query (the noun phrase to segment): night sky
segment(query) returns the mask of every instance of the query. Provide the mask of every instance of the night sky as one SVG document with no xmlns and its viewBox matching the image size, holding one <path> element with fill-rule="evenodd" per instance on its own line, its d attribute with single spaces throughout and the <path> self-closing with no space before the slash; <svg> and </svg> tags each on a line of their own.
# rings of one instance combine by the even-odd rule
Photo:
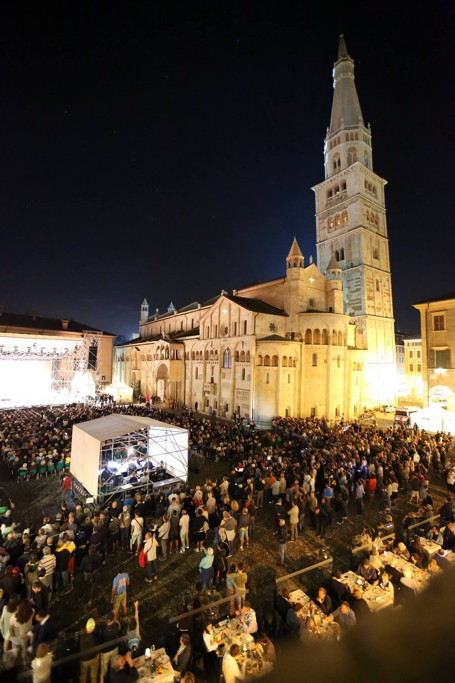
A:
<svg viewBox="0 0 455 683">
<path fill-rule="evenodd" d="M 345 33 L 348 49 L 356 64 L 356 82 L 365 121 L 372 125 L 374 170 L 388 180 L 386 193 L 395 313 L 400 330 L 418 332 L 418 316 L 410 304 L 455 288 L 453 275 L 455 194 L 453 69 L 455 16 L 452 1 L 358 3 L 252 2 L 96 2 L 56 1 L 3 5 L 1 167 L 1 303 L 6 311 L 71 318 L 125 336 L 137 330 L 140 303 L 144 296 L 163 313 L 171 299 L 176 307 L 251 283 L 284 275 L 286 255 L 295 234 L 307 259 L 316 253 L 313 185 L 323 180 L 323 141 L 331 113 L 332 71 L 341 30 Z"/>
</svg>

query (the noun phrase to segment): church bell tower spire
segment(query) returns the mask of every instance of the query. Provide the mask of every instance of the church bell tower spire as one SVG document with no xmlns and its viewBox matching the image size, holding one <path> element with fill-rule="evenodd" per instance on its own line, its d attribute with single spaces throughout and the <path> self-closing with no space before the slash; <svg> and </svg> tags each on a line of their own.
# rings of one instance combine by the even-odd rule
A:
<svg viewBox="0 0 455 683">
<path fill-rule="evenodd" d="M 354 61 L 349 54 L 343 34 L 339 42 L 338 56 L 333 69 L 333 98 L 330 122 L 324 143 L 325 180 L 314 187 L 316 203 L 317 266 L 330 276 L 342 274 L 345 312 L 356 323 L 356 346 L 365 351 L 365 383 L 363 393 L 365 405 L 380 405 L 395 401 L 395 349 L 392 292 L 384 189 L 386 181 L 373 171 L 370 127 L 365 126 L 354 78 Z"/>
</svg>

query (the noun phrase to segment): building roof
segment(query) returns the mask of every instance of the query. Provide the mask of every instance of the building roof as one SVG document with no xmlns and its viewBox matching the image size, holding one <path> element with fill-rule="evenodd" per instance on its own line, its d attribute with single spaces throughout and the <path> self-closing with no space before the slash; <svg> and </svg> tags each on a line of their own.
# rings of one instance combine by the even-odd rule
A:
<svg viewBox="0 0 455 683">
<path fill-rule="evenodd" d="M 338 58 L 334 68 L 334 91 L 330 124 L 329 130 L 329 134 L 334 133 L 342 127 L 363 125 L 363 118 L 354 79 L 354 62 L 348 53 L 343 35 L 341 35 L 339 45 Z"/>
<path fill-rule="evenodd" d="M 34 329 L 44 331 L 66 331 L 70 332 L 81 333 L 87 330 L 94 331 L 95 327 L 69 319 L 54 318 L 38 316 L 35 314 L 23 314 L 0 312 L 0 329 L 6 327 L 30 329 Z M 117 336 L 110 332 L 102 331 L 105 336 Z"/>
<path fill-rule="evenodd" d="M 258 341 L 270 341 L 291 342 L 296 341 L 298 340 L 293 340 L 287 337 L 285 337 L 281 335 L 274 334 L 263 338 L 258 339 Z"/>
<path fill-rule="evenodd" d="M 303 255 L 298 243 L 295 237 L 294 236 L 291 246 L 290 250 L 288 254 L 287 258 L 300 257 L 303 259 Z"/>
<path fill-rule="evenodd" d="M 229 295 L 225 295 L 225 298 L 250 311 L 260 313 L 271 315 L 284 316 L 288 315 L 286 312 L 271 305 L 259 299 Z"/>
<path fill-rule="evenodd" d="M 171 432 L 187 432 L 183 428 L 146 417 L 118 414 L 112 414 L 110 415 L 74 425 L 74 429 L 80 430 L 99 442 L 128 434 L 134 431 L 149 427 L 153 429 L 161 429 Z"/>
<path fill-rule="evenodd" d="M 413 305 L 417 305 L 430 303 L 449 300 L 455 300 L 455 292 L 451 292 L 440 295 L 424 300 L 417 302 Z"/>
</svg>

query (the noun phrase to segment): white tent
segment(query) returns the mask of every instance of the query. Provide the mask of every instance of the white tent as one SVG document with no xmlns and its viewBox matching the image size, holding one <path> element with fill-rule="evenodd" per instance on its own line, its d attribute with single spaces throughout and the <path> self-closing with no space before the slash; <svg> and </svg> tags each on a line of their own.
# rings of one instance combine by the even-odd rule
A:
<svg viewBox="0 0 455 683">
<path fill-rule="evenodd" d="M 107 386 L 103 388 L 103 393 L 111 394 L 118 403 L 131 403 L 133 400 L 133 388 L 125 383 L 123 382 L 117 382 Z"/>
<path fill-rule="evenodd" d="M 415 423 L 421 429 L 432 432 L 441 431 L 455 434 L 455 414 L 446 410 L 436 405 L 433 405 L 412 413 L 411 418 L 412 427 Z"/>
<path fill-rule="evenodd" d="M 119 414 L 113 414 L 73 426 L 71 458 L 71 473 L 92 496 L 98 497 L 100 484 L 99 479 L 101 463 L 101 448 L 104 442 L 121 438 L 122 446 L 126 443 L 134 443 L 136 434 L 140 433 L 140 438 L 147 447 L 147 454 L 154 466 L 159 466 L 164 463 L 165 470 L 175 477 L 187 482 L 188 470 L 188 431 L 180 427 L 145 417 Z"/>
</svg>

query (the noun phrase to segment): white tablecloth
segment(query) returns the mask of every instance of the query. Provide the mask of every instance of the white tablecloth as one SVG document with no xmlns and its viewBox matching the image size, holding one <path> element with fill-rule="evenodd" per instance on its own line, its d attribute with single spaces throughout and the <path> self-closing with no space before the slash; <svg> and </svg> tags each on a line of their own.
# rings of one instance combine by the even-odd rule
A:
<svg viewBox="0 0 455 683">
<path fill-rule="evenodd" d="M 300 589 L 298 589 L 291 592 L 290 593 L 290 601 L 295 604 L 295 603 L 299 603 L 303 605 L 304 605 L 310 601 L 310 600 L 309 596 Z"/>
<path fill-rule="evenodd" d="M 343 582 L 348 585 L 351 592 L 355 585 L 363 589 L 363 598 L 372 612 L 376 612 L 393 605 L 393 598 L 379 586 L 373 586 L 368 583 L 353 571 L 349 571 L 342 575 Z"/>
<path fill-rule="evenodd" d="M 158 666 L 156 660 L 159 658 L 167 657 L 166 652 L 164 648 L 161 648 L 151 653 L 151 659 L 155 664 L 156 668 L 153 674 L 150 673 L 150 661 L 146 660 L 145 656 L 140 657 L 136 664 L 139 675 L 139 681 L 142 683 L 173 683 L 174 681 L 175 673 L 170 660 L 165 664 Z M 164 670 L 160 673 L 156 673 L 162 668 Z"/>
<path fill-rule="evenodd" d="M 424 590 L 430 579 L 429 573 L 416 567 L 416 566 L 400 557 L 394 553 L 390 552 L 384 552 L 381 557 L 382 562 L 386 565 L 388 564 L 402 573 L 404 573 L 405 569 L 410 569 L 412 579 L 414 579 L 417 584 L 419 591 Z"/>
</svg>

